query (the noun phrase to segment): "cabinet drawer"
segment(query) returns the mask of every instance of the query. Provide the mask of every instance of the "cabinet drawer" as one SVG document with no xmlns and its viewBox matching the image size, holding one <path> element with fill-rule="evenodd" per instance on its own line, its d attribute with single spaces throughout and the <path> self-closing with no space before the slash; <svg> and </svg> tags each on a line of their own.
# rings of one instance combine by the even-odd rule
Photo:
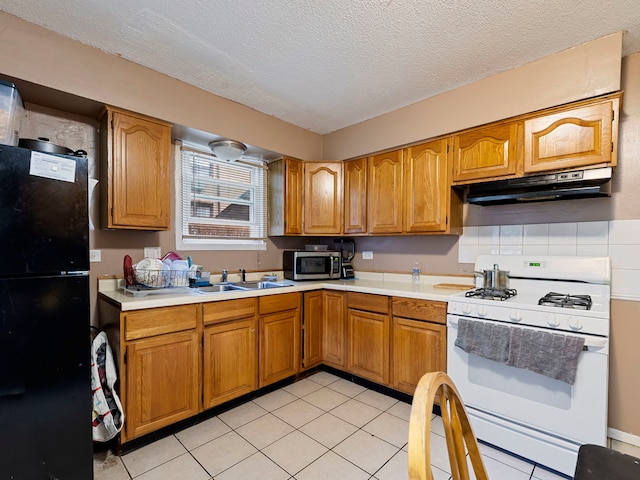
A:
<svg viewBox="0 0 640 480">
<path fill-rule="evenodd" d="M 422 300 L 398 297 L 392 297 L 392 312 L 394 317 L 402 317 L 406 318 L 430 321 L 442 324 L 446 324 L 446 312 L 447 304 L 444 302 Z"/>
<path fill-rule="evenodd" d="M 184 305 L 186 306 L 168 307 L 149 309 L 126 313 L 125 318 L 125 340 L 128 341 L 148 337 L 191 329 L 195 329 L 197 324 L 197 305 Z"/>
<path fill-rule="evenodd" d="M 347 301 L 347 306 L 350 308 L 366 311 L 381 313 L 389 313 L 389 296 L 350 292 L 348 292 Z"/>
<path fill-rule="evenodd" d="M 299 308 L 300 306 L 300 293 L 288 293 L 286 294 L 280 294 L 263 296 L 259 298 L 259 313 L 263 314 L 282 311 Z"/>
<path fill-rule="evenodd" d="M 214 302 L 204 304 L 203 309 L 203 321 L 204 325 L 218 323 L 256 315 L 256 298 L 247 298 L 242 299 Z"/>
</svg>

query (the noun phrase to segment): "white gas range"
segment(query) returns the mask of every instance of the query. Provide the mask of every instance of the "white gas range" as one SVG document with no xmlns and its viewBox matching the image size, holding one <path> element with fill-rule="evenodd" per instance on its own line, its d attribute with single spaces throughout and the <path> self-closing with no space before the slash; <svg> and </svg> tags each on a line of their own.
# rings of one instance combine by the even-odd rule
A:
<svg viewBox="0 0 640 480">
<path fill-rule="evenodd" d="M 489 294 L 480 288 L 450 296 L 447 319 L 448 333 L 448 372 L 458 387 L 469 412 L 478 438 L 567 475 L 573 474 L 579 446 L 584 443 L 605 444 L 607 425 L 608 354 L 610 286 L 610 263 L 608 258 L 501 255 L 479 255 L 474 266 L 476 271 L 491 269 L 497 264 L 500 270 L 509 270 L 509 291 Z M 508 331 L 520 334 L 525 331 L 531 335 L 555 334 L 555 338 L 568 337 L 585 341 L 578 358 L 573 385 L 524 368 L 519 368 L 466 351 L 455 345 L 461 322 L 477 326 L 483 324 L 506 326 Z M 479 278 L 477 284 L 482 287 L 483 278 Z"/>
</svg>

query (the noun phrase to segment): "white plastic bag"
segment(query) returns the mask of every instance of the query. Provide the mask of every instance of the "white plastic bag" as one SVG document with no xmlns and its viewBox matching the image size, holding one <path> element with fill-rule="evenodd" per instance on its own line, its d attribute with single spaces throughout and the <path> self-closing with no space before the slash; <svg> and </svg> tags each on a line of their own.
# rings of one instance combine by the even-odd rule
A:
<svg viewBox="0 0 640 480">
<path fill-rule="evenodd" d="M 93 339 L 91 353 L 91 381 L 93 401 L 92 426 L 94 441 L 105 442 L 115 437 L 122 428 L 124 421 L 124 414 L 120 400 L 114 388 L 117 377 L 113 356 L 105 332 L 101 332 Z"/>
</svg>

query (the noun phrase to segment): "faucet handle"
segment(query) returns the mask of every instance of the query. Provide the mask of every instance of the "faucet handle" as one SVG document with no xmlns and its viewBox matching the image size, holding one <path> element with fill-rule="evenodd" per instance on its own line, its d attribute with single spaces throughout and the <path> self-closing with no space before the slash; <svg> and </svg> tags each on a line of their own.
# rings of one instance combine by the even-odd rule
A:
<svg viewBox="0 0 640 480">
<path fill-rule="evenodd" d="M 241 275 L 241 280 L 243 283 L 246 282 L 246 270 L 244 268 L 240 268 L 239 271 Z"/>
</svg>

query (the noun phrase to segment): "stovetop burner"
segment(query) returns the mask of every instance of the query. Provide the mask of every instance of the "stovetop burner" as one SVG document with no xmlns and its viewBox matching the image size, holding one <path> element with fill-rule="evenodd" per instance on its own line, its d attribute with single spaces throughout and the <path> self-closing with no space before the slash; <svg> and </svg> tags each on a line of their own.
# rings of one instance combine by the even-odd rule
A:
<svg viewBox="0 0 640 480">
<path fill-rule="evenodd" d="M 478 288 L 466 292 L 465 295 L 467 297 L 478 297 L 483 299 L 498 300 L 503 301 L 517 295 L 517 291 L 514 289 L 485 288 L 484 288 Z"/>
<path fill-rule="evenodd" d="M 538 305 L 549 306 L 553 306 L 565 308 L 570 308 L 586 310 L 591 310 L 592 302 L 590 295 L 574 295 L 551 292 L 540 298 Z"/>
</svg>

